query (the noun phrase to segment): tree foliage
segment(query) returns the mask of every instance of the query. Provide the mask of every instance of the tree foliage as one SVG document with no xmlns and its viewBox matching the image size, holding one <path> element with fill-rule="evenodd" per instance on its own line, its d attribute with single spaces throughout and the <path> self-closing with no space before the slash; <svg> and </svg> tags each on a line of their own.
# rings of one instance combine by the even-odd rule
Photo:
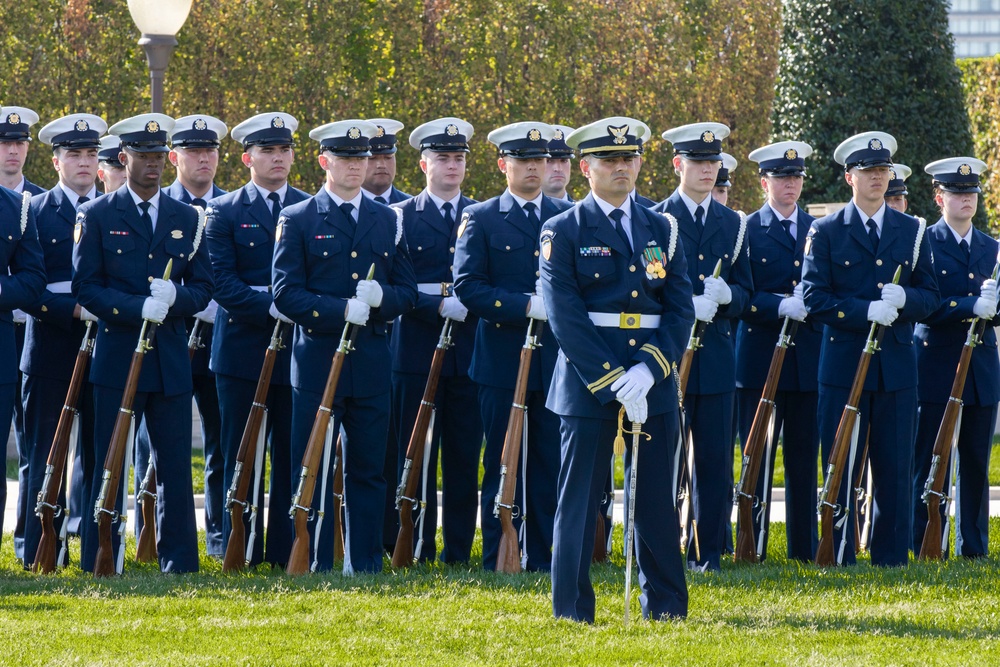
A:
<svg viewBox="0 0 1000 667">
<path fill-rule="evenodd" d="M 465 191 L 476 198 L 496 195 L 504 185 L 484 135 L 505 123 L 533 119 L 576 126 L 613 113 L 644 119 L 654 131 L 641 175 L 640 191 L 654 198 L 664 198 L 676 185 L 669 146 L 658 137 L 661 131 L 686 122 L 717 120 L 734 129 L 725 149 L 740 158 L 767 140 L 780 19 L 779 0 L 198 0 L 178 38 L 179 44 L 166 75 L 164 110 L 173 117 L 198 112 L 213 114 L 234 125 L 253 114 L 269 110 L 284 110 L 299 118 L 298 157 L 292 182 L 312 192 L 322 179 L 307 130 L 334 119 L 385 116 L 399 119 L 409 130 L 427 120 L 449 114 L 465 118 L 477 127 Z M 113 122 L 149 109 L 148 74 L 137 34 L 122 0 L 28 0 L 0 5 L 1 102 L 35 108 L 44 122 L 69 112 L 94 112 Z M 233 189 L 247 179 L 235 142 L 225 141 L 218 182 Z M 413 193 L 423 186 L 416 153 L 404 143 L 399 152 L 398 186 Z M 761 202 L 752 168 L 736 170 L 732 199 L 750 210 Z M 45 150 L 32 149 L 27 170 L 30 179 L 48 185 L 54 178 Z M 578 195 L 585 189 L 578 174 L 571 183 Z"/>
<path fill-rule="evenodd" d="M 1000 113 L 1000 55 L 989 58 L 960 60 L 958 64 L 962 72 L 962 80 L 971 129 L 975 140 L 974 155 L 988 164 L 988 169 L 982 180 L 982 194 L 980 200 L 980 211 L 985 214 L 990 232 L 995 236 L 1000 232 Z"/>
<path fill-rule="evenodd" d="M 802 197 L 810 203 L 845 201 L 851 194 L 832 156 L 838 143 L 859 132 L 874 130 L 889 132 L 900 144 L 894 159 L 913 168 L 914 174 L 907 182 L 910 198 L 910 212 L 937 220 L 938 214 L 932 200 L 930 181 L 922 167 L 935 159 L 970 154 L 972 144 L 958 70 L 955 64 L 953 40 L 948 31 L 948 0 L 786 0 L 773 114 L 775 139 L 797 139 L 810 143 L 816 151 L 808 161 L 809 176 Z"/>
</svg>

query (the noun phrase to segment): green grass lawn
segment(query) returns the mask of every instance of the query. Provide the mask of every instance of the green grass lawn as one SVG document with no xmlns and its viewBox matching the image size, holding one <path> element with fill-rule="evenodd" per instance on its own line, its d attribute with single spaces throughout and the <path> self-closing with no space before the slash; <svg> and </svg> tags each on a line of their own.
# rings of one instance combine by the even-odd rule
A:
<svg viewBox="0 0 1000 667">
<path fill-rule="evenodd" d="M 637 622 L 623 628 L 622 607 L 624 580 L 619 526 L 613 562 L 591 569 L 597 595 L 597 621 L 592 627 L 551 618 L 549 578 L 544 574 L 500 575 L 483 572 L 476 566 L 422 566 L 409 571 L 348 578 L 336 573 L 292 578 L 269 569 L 236 576 L 222 575 L 218 562 L 203 557 L 201 574 L 167 576 L 128 560 L 125 576 L 97 582 L 73 567 L 49 577 L 22 572 L 14 561 L 8 533 L 0 554 L 0 663 L 14 665 L 64 664 L 211 665 L 565 665 L 642 664 L 745 665 L 1000 665 L 1000 603 L 997 556 L 974 562 L 959 560 L 887 570 L 872 568 L 864 557 L 855 568 L 826 570 L 785 560 L 782 527 L 774 526 L 769 560 L 760 566 L 725 566 L 722 573 L 689 575 L 690 611 L 688 620 L 663 623 Z M 1000 520 L 991 521 L 992 553 L 1000 552 Z"/>
</svg>

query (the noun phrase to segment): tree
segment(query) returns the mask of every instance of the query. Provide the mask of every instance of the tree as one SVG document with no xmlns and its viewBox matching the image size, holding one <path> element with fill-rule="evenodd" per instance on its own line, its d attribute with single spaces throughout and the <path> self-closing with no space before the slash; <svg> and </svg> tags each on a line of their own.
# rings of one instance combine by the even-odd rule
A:
<svg viewBox="0 0 1000 667">
<path fill-rule="evenodd" d="M 802 200 L 815 203 L 845 201 L 851 196 L 840 166 L 832 160 L 836 146 L 851 135 L 870 130 L 886 131 L 897 139 L 899 147 L 894 159 L 911 167 L 915 173 L 907 182 L 911 212 L 937 221 L 938 213 L 933 202 L 930 179 L 923 171 L 924 165 L 941 158 L 971 154 L 972 143 L 952 38 L 948 30 L 948 0 L 786 0 L 773 116 L 775 140 L 797 139 L 811 144 L 816 152 L 807 162 L 809 173 Z"/>
</svg>

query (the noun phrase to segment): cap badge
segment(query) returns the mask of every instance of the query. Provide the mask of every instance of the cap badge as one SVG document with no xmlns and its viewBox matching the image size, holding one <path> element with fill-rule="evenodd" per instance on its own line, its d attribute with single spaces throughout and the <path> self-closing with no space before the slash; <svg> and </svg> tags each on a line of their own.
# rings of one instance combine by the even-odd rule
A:
<svg viewBox="0 0 1000 667">
<path fill-rule="evenodd" d="M 207 129 L 207 122 L 203 119 L 199 118 L 194 121 L 193 125 L 193 129 L 200 131 L 203 131 Z"/>
<path fill-rule="evenodd" d="M 155 133 L 159 131 L 160 127 L 157 121 L 153 120 L 147 122 L 145 126 L 145 131 L 151 133 Z"/>
<path fill-rule="evenodd" d="M 710 131 L 705 131 L 701 136 L 702 141 L 706 143 L 711 143 L 715 141 L 715 136 L 714 132 Z"/>
<path fill-rule="evenodd" d="M 528 133 L 528 139 L 531 141 L 539 141 L 541 138 L 541 132 L 537 129 L 531 129 Z"/>
<path fill-rule="evenodd" d="M 897 174 L 895 170 L 890 168 L 889 172 L 889 176 L 890 180 L 897 180 L 898 178 Z"/>
<path fill-rule="evenodd" d="M 75 130 L 79 132 L 83 132 L 89 130 L 89 125 L 86 120 L 80 119 L 75 124 Z"/>
<path fill-rule="evenodd" d="M 361 137 L 361 132 L 359 128 L 355 127 L 351 127 L 347 132 L 348 139 L 356 140 Z"/>
<path fill-rule="evenodd" d="M 554 133 L 553 138 L 556 140 L 563 140 L 564 136 L 562 131 L 557 129 Z"/>
<path fill-rule="evenodd" d="M 20 124 L 21 120 L 19 114 L 15 113 L 10 113 L 7 118 L 7 123 L 15 125 Z"/>
<path fill-rule="evenodd" d="M 377 137 L 381 137 L 385 136 L 385 129 L 384 127 L 380 125 L 376 125 L 377 130 L 375 136 Z"/>
<path fill-rule="evenodd" d="M 284 128 L 285 126 L 284 120 L 280 117 L 274 117 L 271 122 L 271 128 Z"/>
<path fill-rule="evenodd" d="M 619 127 L 608 126 L 607 128 L 609 133 L 613 137 L 613 143 L 616 145 L 620 145 L 625 144 L 627 140 L 626 136 L 629 129 L 629 125 L 624 125 Z"/>
<path fill-rule="evenodd" d="M 971 166 L 967 164 L 963 164 L 958 168 L 958 173 L 963 176 L 969 176 L 972 172 Z"/>
<path fill-rule="evenodd" d="M 869 149 L 879 151 L 883 149 L 883 143 L 878 139 L 872 139 L 869 143 Z"/>
<path fill-rule="evenodd" d="M 794 160 L 798 158 L 798 153 L 794 148 L 790 148 L 786 150 L 784 156 L 786 160 Z"/>
<path fill-rule="evenodd" d="M 459 128 L 454 124 L 448 124 L 445 129 L 445 133 L 449 136 L 453 137 L 459 134 Z"/>
</svg>

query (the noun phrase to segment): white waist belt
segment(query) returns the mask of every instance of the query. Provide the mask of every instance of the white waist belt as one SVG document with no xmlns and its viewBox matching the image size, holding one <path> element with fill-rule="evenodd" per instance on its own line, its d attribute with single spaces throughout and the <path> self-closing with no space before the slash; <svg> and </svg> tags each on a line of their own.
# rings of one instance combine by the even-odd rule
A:
<svg viewBox="0 0 1000 667">
<path fill-rule="evenodd" d="M 417 283 L 417 289 L 419 293 L 438 296 L 453 296 L 453 283 L 447 282 L 439 282 L 435 283 Z"/>
<path fill-rule="evenodd" d="M 249 286 L 252 290 L 260 292 L 268 292 L 272 289 L 270 285 L 265 285 L 263 286 Z"/>
<path fill-rule="evenodd" d="M 659 327 L 661 316 L 652 314 L 626 313 L 612 313 L 588 312 L 589 319 L 597 326 L 625 329 L 653 329 Z"/>
<path fill-rule="evenodd" d="M 72 281 L 61 281 L 59 282 L 50 283 L 46 285 L 46 290 L 54 294 L 67 294 L 71 293 Z"/>
</svg>

